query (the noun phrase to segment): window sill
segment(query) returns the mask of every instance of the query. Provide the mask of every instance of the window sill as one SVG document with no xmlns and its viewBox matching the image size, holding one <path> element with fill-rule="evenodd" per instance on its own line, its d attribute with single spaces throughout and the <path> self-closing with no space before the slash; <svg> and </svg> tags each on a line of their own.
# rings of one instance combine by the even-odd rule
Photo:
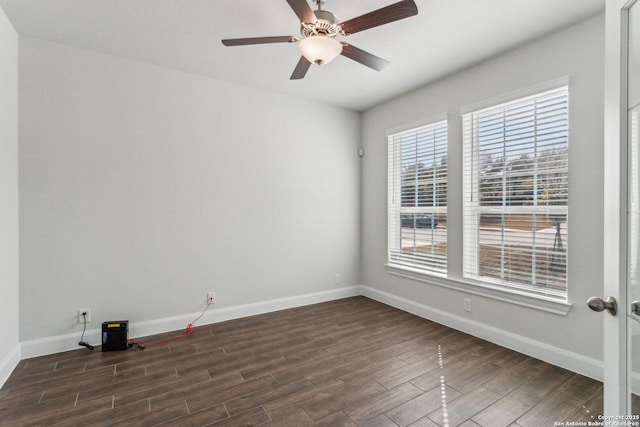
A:
<svg viewBox="0 0 640 427">
<path fill-rule="evenodd" d="M 515 290 L 498 288 L 490 285 L 457 279 L 452 279 L 443 275 L 435 274 L 426 274 L 416 269 L 396 264 L 384 264 L 389 274 L 442 287 L 522 306 L 563 316 L 567 315 L 573 304 L 552 297 L 548 297 L 541 295 L 533 295 Z"/>
</svg>

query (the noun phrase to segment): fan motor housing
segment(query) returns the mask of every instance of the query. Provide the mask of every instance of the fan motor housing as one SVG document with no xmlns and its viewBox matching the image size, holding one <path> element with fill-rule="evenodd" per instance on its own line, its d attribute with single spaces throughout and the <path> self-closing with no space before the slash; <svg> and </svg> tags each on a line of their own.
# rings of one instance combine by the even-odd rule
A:
<svg viewBox="0 0 640 427">
<path fill-rule="evenodd" d="M 316 22 L 311 24 L 303 23 L 301 26 L 301 34 L 305 37 L 319 35 L 332 37 L 340 34 L 340 27 L 338 18 L 331 12 L 323 10 L 316 10 L 315 13 L 317 20 Z"/>
</svg>

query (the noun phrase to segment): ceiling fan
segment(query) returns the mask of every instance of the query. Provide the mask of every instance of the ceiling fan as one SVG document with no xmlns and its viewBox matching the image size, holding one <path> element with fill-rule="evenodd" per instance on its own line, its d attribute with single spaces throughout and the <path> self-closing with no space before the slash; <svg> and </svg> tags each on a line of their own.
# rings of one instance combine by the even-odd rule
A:
<svg viewBox="0 0 640 427">
<path fill-rule="evenodd" d="M 385 60 L 347 43 L 337 41 L 336 36 L 347 36 L 365 30 L 416 15 L 418 11 L 414 0 L 404 0 L 346 21 L 341 23 L 334 14 L 321 8 L 327 0 L 313 0 L 317 6 L 317 10 L 313 11 L 306 0 L 286 0 L 301 22 L 301 38 L 293 36 L 281 36 L 227 39 L 221 41 L 226 46 L 234 46 L 275 43 L 298 43 L 298 48 L 302 56 L 289 79 L 295 80 L 304 78 L 311 64 L 323 65 L 329 62 L 339 55 L 349 58 L 377 71 L 384 69 L 390 63 Z"/>
</svg>

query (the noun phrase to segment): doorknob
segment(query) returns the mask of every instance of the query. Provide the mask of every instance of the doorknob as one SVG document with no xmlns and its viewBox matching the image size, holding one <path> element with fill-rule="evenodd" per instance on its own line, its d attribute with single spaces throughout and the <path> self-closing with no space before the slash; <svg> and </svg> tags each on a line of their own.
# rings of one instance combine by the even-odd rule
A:
<svg viewBox="0 0 640 427">
<path fill-rule="evenodd" d="M 617 311 L 617 304 L 616 299 L 610 296 L 603 299 L 596 297 L 592 297 L 587 300 L 587 304 L 592 311 L 600 312 L 606 310 L 612 315 L 616 315 Z"/>
<path fill-rule="evenodd" d="M 640 315 L 640 300 L 638 300 L 631 303 L 631 310 L 633 314 L 638 315 Z"/>
</svg>

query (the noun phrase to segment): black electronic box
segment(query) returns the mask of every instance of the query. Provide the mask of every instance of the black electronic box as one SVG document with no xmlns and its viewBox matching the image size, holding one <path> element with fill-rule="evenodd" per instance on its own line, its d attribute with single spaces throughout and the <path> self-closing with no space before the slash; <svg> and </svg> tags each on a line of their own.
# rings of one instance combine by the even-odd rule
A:
<svg viewBox="0 0 640 427">
<path fill-rule="evenodd" d="M 111 321 L 102 323 L 102 351 L 115 351 L 126 350 L 128 347 L 128 320 L 122 321 Z"/>
</svg>

